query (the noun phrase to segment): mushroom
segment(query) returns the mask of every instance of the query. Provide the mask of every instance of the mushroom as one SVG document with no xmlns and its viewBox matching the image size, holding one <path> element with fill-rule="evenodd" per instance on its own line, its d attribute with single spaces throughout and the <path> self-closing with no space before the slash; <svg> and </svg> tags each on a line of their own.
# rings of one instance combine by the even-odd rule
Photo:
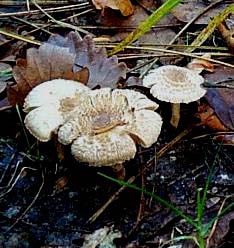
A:
<svg viewBox="0 0 234 248">
<path fill-rule="evenodd" d="M 162 120 L 159 114 L 153 111 L 159 106 L 142 94 L 133 90 L 126 90 L 103 88 L 95 90 L 91 90 L 85 86 L 77 82 L 62 80 L 54 80 L 42 84 L 34 88 L 25 99 L 24 110 L 28 113 L 25 119 L 25 124 L 28 130 L 38 139 L 43 142 L 50 140 L 53 133 L 58 134 L 58 140 L 61 144 L 66 145 L 71 144 L 71 152 L 76 160 L 87 163 L 94 166 L 111 166 L 117 174 L 118 178 L 123 178 L 125 174 L 125 170 L 123 166 L 124 161 L 134 158 L 136 151 L 136 142 L 144 147 L 150 147 L 157 139 L 160 133 L 162 124 Z"/>
<path fill-rule="evenodd" d="M 26 96 L 24 104 L 24 111 L 28 113 L 24 121 L 26 127 L 30 132 L 34 136 L 39 140 L 45 142 L 50 140 L 52 133 L 56 133 L 59 126 L 64 123 L 64 122 L 69 115 L 71 110 L 74 106 L 69 107 L 61 109 L 60 102 L 66 98 L 75 96 L 78 92 L 83 93 L 90 91 L 90 89 L 82 84 L 78 82 L 70 80 L 58 79 L 48 81 L 41 84 L 32 89 L 32 91 Z"/>
<path fill-rule="evenodd" d="M 173 65 L 166 65 L 150 71 L 148 75 L 143 79 L 143 85 L 147 87 L 151 87 L 150 91 L 153 96 L 159 100 L 168 102 L 172 103 L 172 108 L 171 125 L 177 128 L 179 122 L 180 116 L 180 103 L 189 103 L 197 100 L 204 96 L 207 91 L 200 86 L 204 82 L 204 78 L 196 72 L 184 67 L 181 67 Z"/>
<path fill-rule="evenodd" d="M 79 161 L 86 162 L 90 165 L 99 166 L 111 166 L 117 174 L 119 178 L 123 178 L 125 174 L 125 170 L 123 166 L 123 162 L 134 158 L 136 151 L 136 143 L 140 144 L 144 147 L 150 147 L 157 139 L 161 131 L 162 121 L 160 115 L 153 111 L 159 106 L 156 103 L 150 100 L 144 95 L 138 92 L 131 90 L 111 90 L 109 87 L 90 91 L 87 97 L 78 96 L 81 102 L 78 108 L 74 109 L 70 119 L 60 127 L 58 133 L 58 139 L 63 145 L 71 144 L 71 151 L 74 157 Z"/>
</svg>

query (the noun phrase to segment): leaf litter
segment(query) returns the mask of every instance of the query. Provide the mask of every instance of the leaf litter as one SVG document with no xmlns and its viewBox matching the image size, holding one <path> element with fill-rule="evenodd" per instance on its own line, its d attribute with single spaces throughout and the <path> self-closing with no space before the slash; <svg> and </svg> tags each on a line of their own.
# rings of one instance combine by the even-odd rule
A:
<svg viewBox="0 0 234 248">
<path fill-rule="evenodd" d="M 139 205 L 139 194 L 131 190 L 123 190 L 93 223 L 86 222 L 106 201 L 118 189 L 116 185 L 103 180 L 93 171 L 65 156 L 62 161 L 57 161 L 56 150 L 51 143 L 44 145 L 40 145 L 40 151 L 46 160 L 39 163 L 27 152 L 23 162 L 32 167 L 36 166 L 39 171 L 26 174 L 17 180 L 11 192 L 4 197 L 1 203 L 1 211 L 5 214 L 1 217 L 2 227 L 1 242 L 10 247 L 14 245 L 33 246 L 58 245 L 72 247 L 82 247 L 86 233 L 94 233 L 104 227 L 112 225 L 123 234 L 122 238 L 114 240 L 118 247 L 152 247 L 162 245 L 170 247 L 173 242 L 173 237 L 192 233 L 191 228 L 164 207 L 146 196 L 143 204 Z M 205 123 L 199 123 L 183 136 L 181 141 L 170 142 L 183 129 L 195 124 L 197 120 L 197 107 L 202 106 L 199 102 L 189 107 L 183 106 L 181 127 L 176 131 L 168 126 L 169 108 L 160 103 L 160 111 L 164 119 L 164 128 L 156 146 L 141 151 L 134 160 L 128 163 L 127 171 L 129 175 L 137 175 L 139 167 L 143 167 L 144 172 L 142 186 L 170 201 L 187 212 L 194 214 L 196 195 L 196 189 L 203 187 L 207 173 L 207 165 L 212 163 L 213 156 L 221 144 L 214 141 L 221 129 L 216 129 L 217 125 L 204 128 Z M 13 106 L 16 102 L 22 103 L 28 92 L 37 85 L 54 78 L 63 77 L 80 81 L 92 88 L 103 87 L 107 86 L 113 88 L 119 87 L 122 80 L 124 88 L 126 76 L 130 87 L 148 93 L 137 76 L 135 80 L 126 72 L 132 69 L 132 61 L 125 60 L 129 68 L 125 64 L 117 60 L 120 54 L 109 59 L 106 49 L 95 46 L 92 38 L 88 36 L 82 39 L 77 33 L 68 33 L 68 35 L 53 35 L 38 48 L 28 48 L 26 57 L 19 56 L 13 70 L 16 85 L 8 88 L 8 95 Z M 209 96 L 202 100 L 225 129 L 222 135 L 228 135 L 233 128 L 232 111 L 232 92 L 231 88 L 226 88 L 227 94 L 216 88 L 208 88 Z M 212 180 L 212 187 L 216 187 L 215 194 L 209 193 L 208 200 L 217 195 L 222 199 L 232 193 L 233 179 L 233 153 L 229 147 L 222 147 L 219 157 L 219 162 Z M 4 138 L 7 123 L 18 124 L 17 131 L 11 130 L 13 136 L 19 144 L 14 143 L 13 155 L 5 152 L 6 144 L 1 142 L 1 161 L 0 165 L 1 173 L 5 171 L 4 160 L 22 151 L 23 136 L 18 120 L 7 119 L 13 115 L 7 111 L 1 112 L 2 127 L 1 132 Z M 226 85 L 232 85 L 232 68 L 225 67 L 220 71 L 219 66 L 215 65 L 211 71 L 201 73 L 211 85 L 216 82 L 215 86 Z M 220 218 L 221 226 L 217 225 L 217 233 L 212 241 L 215 245 L 230 242 L 230 235 L 233 231 L 231 226 L 232 212 Z M 33 207 L 29 205 L 35 197 L 41 177 L 39 172 L 41 168 L 45 169 L 47 180 L 44 185 L 44 190 L 36 201 Z M 219 202 L 208 209 L 204 218 L 205 222 L 218 211 Z M 155 149 L 169 147 L 162 157 L 158 156 L 157 165 L 155 161 Z M 20 170 L 21 164 L 16 168 L 14 159 L 5 173 L 9 176 L 9 171 Z M 206 135 L 216 131 L 215 136 L 211 140 L 209 135 L 199 139 L 190 139 L 202 134 Z M 144 206 L 140 220 L 137 220 L 137 206 Z M 7 233 L 3 232 L 18 220 L 21 225 L 17 225 Z M 25 209 L 25 205 L 31 207 L 24 217 L 20 218 Z M 109 11 L 106 7 L 102 18 L 106 18 Z M 162 45 L 168 42 L 169 38 L 162 41 Z M 146 40 L 145 44 L 149 43 L 153 40 Z M 145 6 L 147 1 L 140 1 Z M 28 225 L 32 231 L 27 232 Z M 151 166 L 146 169 L 148 162 Z M 98 35 L 104 31 L 100 29 Z M 181 61 L 181 65 L 188 62 Z M 107 170 L 107 174 L 112 173 Z"/>
</svg>

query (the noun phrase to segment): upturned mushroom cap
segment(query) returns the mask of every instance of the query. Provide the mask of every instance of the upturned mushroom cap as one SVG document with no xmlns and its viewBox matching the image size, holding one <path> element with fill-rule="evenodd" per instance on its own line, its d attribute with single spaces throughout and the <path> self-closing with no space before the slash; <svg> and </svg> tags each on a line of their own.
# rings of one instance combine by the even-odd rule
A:
<svg viewBox="0 0 234 248">
<path fill-rule="evenodd" d="M 150 71 L 148 75 L 143 79 L 143 85 L 147 87 L 151 87 L 150 91 L 153 96 L 159 100 L 174 103 L 188 103 L 199 99 L 206 94 L 206 90 L 201 87 L 201 85 L 204 81 L 204 78 L 194 71 L 184 67 L 180 67 L 173 65 L 166 65 Z"/>
<path fill-rule="evenodd" d="M 91 90 L 87 87 L 80 83 L 75 81 L 60 79 L 55 79 L 41 84 L 32 89 L 32 90 L 27 96 L 25 100 L 24 107 L 24 112 L 29 112 L 26 116 L 24 122 L 26 127 L 32 135 L 36 137 L 39 141 L 47 142 L 51 137 L 52 133 L 56 133 L 59 126 L 63 124 L 69 116 L 71 110 L 77 106 L 75 104 L 64 107 L 62 104 L 63 100 L 68 98 L 74 97 L 77 93 L 84 94 Z"/>
<path fill-rule="evenodd" d="M 136 143 L 140 144 L 145 147 L 151 146 L 157 139 L 161 131 L 162 121 L 160 116 L 152 110 L 157 108 L 157 104 L 150 100 L 142 94 L 131 90 L 112 90 L 108 88 L 99 89 L 91 91 L 83 100 L 79 107 L 73 110 L 71 116 L 59 129 L 58 134 L 58 138 L 61 143 L 65 145 L 72 143 L 71 152 L 77 160 L 87 162 L 92 165 L 101 166 L 111 166 L 118 163 L 121 163 L 134 157 L 136 152 Z"/>
</svg>

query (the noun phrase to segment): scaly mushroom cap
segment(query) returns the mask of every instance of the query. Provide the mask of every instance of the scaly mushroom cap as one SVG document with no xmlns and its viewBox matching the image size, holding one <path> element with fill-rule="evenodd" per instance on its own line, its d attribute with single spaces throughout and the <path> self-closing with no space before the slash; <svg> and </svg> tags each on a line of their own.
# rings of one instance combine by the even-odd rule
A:
<svg viewBox="0 0 234 248">
<path fill-rule="evenodd" d="M 201 85 L 204 81 L 204 78 L 194 71 L 184 67 L 180 67 L 173 65 L 166 65 L 150 71 L 148 75 L 143 79 L 143 85 L 147 87 L 151 87 L 150 91 L 153 96 L 159 100 L 174 103 L 188 103 L 199 99 L 206 94 L 206 90 L 201 87 Z"/>
<path fill-rule="evenodd" d="M 24 122 L 26 127 L 30 132 L 34 136 L 39 140 L 45 142 L 50 140 L 52 133 L 56 133 L 59 126 L 63 124 L 70 114 L 71 109 L 72 109 L 77 105 L 75 104 L 71 105 L 61 108 L 61 101 L 69 97 L 73 97 L 78 93 L 85 93 L 91 90 L 89 88 L 78 82 L 73 81 L 69 80 L 59 79 L 55 79 L 41 84 L 32 89 L 32 90 L 27 96 L 25 100 L 24 107 L 24 111 L 29 112 L 26 116 Z"/>
<path fill-rule="evenodd" d="M 71 152 L 77 160 L 87 162 L 92 165 L 101 166 L 109 166 L 121 163 L 134 157 L 136 152 L 136 147 L 135 143 L 138 143 L 145 147 L 151 146 L 157 139 L 161 130 L 162 122 L 161 117 L 152 110 L 157 109 L 157 104 L 150 100 L 142 94 L 131 90 L 112 90 L 108 88 L 101 88 L 103 89 L 94 90 L 85 96 L 76 96 L 81 102 L 77 108 L 73 110 L 71 116 L 59 129 L 58 134 L 58 138 L 61 143 L 65 145 L 72 143 Z M 65 99 L 62 104 L 66 104 L 67 99 Z"/>
</svg>

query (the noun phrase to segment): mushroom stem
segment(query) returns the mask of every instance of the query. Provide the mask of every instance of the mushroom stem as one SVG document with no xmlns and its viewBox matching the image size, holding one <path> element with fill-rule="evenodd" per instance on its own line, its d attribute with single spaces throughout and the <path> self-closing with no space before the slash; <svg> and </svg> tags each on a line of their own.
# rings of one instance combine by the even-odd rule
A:
<svg viewBox="0 0 234 248">
<path fill-rule="evenodd" d="M 122 163 L 119 163 L 113 166 L 113 171 L 115 172 L 118 179 L 123 180 L 125 177 L 125 169 Z"/>
<path fill-rule="evenodd" d="M 180 118 L 180 103 L 172 103 L 171 105 L 171 109 L 172 113 L 170 122 L 173 127 L 177 128 L 178 126 L 178 125 Z"/>
</svg>

